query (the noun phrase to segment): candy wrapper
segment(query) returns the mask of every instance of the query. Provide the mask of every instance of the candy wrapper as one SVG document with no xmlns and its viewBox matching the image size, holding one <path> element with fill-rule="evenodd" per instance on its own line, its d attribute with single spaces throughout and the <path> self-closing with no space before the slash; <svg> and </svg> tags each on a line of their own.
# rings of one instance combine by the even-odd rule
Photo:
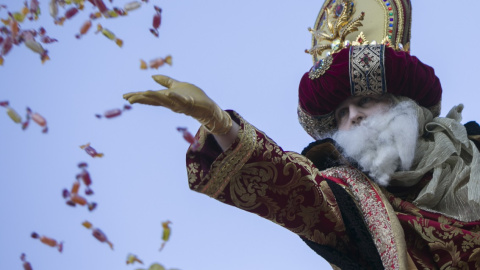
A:
<svg viewBox="0 0 480 270">
<path fill-rule="evenodd" d="M 77 181 L 73 183 L 72 188 L 70 192 L 66 189 L 63 190 L 62 194 L 63 198 L 67 200 L 66 204 L 70 206 L 75 207 L 77 204 L 83 206 L 87 206 L 88 210 L 92 211 L 96 208 L 97 204 L 94 202 L 89 203 L 86 199 L 78 194 L 78 192 L 80 187 L 80 183 L 81 182 Z"/>
<path fill-rule="evenodd" d="M 88 144 L 82 145 L 81 144 L 80 148 L 85 150 L 86 153 L 90 155 L 90 156 L 94 158 L 97 157 L 102 157 L 105 155 L 102 153 L 98 153 L 94 148 L 90 146 L 90 143 L 86 143 Z"/>
<path fill-rule="evenodd" d="M 89 187 L 92 183 L 92 181 L 89 173 L 86 169 L 87 165 L 88 167 L 87 163 L 83 162 L 81 163 L 79 163 L 78 166 L 82 171 L 78 174 L 76 176 L 77 181 L 83 180 L 81 181 L 86 185 L 85 190 L 85 194 L 87 195 L 91 195 L 93 194 L 93 190 Z"/>
<path fill-rule="evenodd" d="M 149 65 L 142 59 L 140 59 L 141 64 L 140 65 L 140 69 L 141 69 L 145 70 L 149 68 L 153 69 L 157 69 L 165 64 L 172 65 L 172 57 L 173 56 L 169 55 L 164 58 L 159 57 L 151 60 L 149 61 Z"/>
<path fill-rule="evenodd" d="M 190 147 L 192 151 L 197 151 L 200 145 L 197 139 L 184 127 L 177 127 L 177 131 L 181 132 L 183 136 L 184 139 L 189 143 L 190 143 Z"/>
<path fill-rule="evenodd" d="M 101 118 L 103 117 L 108 118 L 114 118 L 120 116 L 124 110 L 125 111 L 130 110 L 132 107 L 129 105 L 125 105 L 124 104 L 123 109 L 112 109 L 105 112 L 104 112 L 103 116 L 100 114 L 95 114 L 96 117 L 100 119 Z"/>
<path fill-rule="evenodd" d="M 161 24 L 161 15 L 162 9 L 157 6 L 154 6 L 155 12 L 156 12 L 153 18 L 152 25 L 153 28 L 150 29 L 150 31 L 154 36 L 159 37 L 159 33 L 158 30 Z"/>
<path fill-rule="evenodd" d="M 100 229 L 96 228 L 94 228 L 92 224 L 88 221 L 85 221 L 81 224 L 86 228 L 92 230 L 92 235 L 99 241 L 103 243 L 107 243 L 113 251 L 113 244 L 108 240 L 106 236 Z"/>
<path fill-rule="evenodd" d="M 7 114 L 10 118 L 13 121 L 18 124 L 22 122 L 22 118 L 21 117 L 14 109 L 9 106 L 9 102 L 7 101 L 1 101 L 0 104 L 1 107 L 3 107 L 7 109 Z"/>
<path fill-rule="evenodd" d="M 31 237 L 35 239 L 39 239 L 42 243 L 51 247 L 56 247 L 60 253 L 61 252 L 63 251 L 63 242 L 57 242 L 55 239 L 44 236 L 40 236 L 35 232 L 34 231 L 31 235 Z"/>
<path fill-rule="evenodd" d="M 130 2 L 124 5 L 124 10 L 127 12 L 129 12 L 137 9 L 141 7 L 141 2 L 135 1 L 131 2 Z"/>
<path fill-rule="evenodd" d="M 162 222 L 163 233 L 162 234 L 162 239 L 163 241 L 159 250 L 160 251 L 162 251 L 165 246 L 167 241 L 169 240 L 171 233 L 171 229 L 169 225 L 172 223 L 169 221 L 165 221 L 167 222 Z"/>
<path fill-rule="evenodd" d="M 25 130 L 29 125 L 30 120 L 32 120 L 41 127 L 43 128 L 42 131 L 42 133 L 47 133 L 48 131 L 47 123 L 45 118 L 41 115 L 38 113 L 33 113 L 31 109 L 28 106 L 27 108 L 27 119 L 22 125 L 22 129 L 24 129 Z"/>
<path fill-rule="evenodd" d="M 102 27 L 99 23 L 97 26 L 97 31 L 95 32 L 96 34 L 100 32 L 106 37 L 111 40 L 115 42 L 119 47 L 122 47 L 123 45 L 123 40 L 120 39 L 116 37 L 114 33 L 107 29 Z"/>
<path fill-rule="evenodd" d="M 84 23 L 81 27 L 79 33 L 74 36 L 78 39 L 80 38 L 88 32 L 92 25 L 92 21 L 90 20 L 89 20 L 85 22 Z"/>
<path fill-rule="evenodd" d="M 141 263 L 139 264 L 143 264 L 143 263 L 136 255 L 130 254 L 127 257 L 126 264 L 129 265 L 127 264 L 132 264 L 136 262 Z"/>
<path fill-rule="evenodd" d="M 32 266 L 31 265 L 27 260 L 26 262 L 26 257 L 25 253 L 22 253 L 20 258 L 23 263 L 22 265 L 24 270 L 33 270 Z"/>
</svg>

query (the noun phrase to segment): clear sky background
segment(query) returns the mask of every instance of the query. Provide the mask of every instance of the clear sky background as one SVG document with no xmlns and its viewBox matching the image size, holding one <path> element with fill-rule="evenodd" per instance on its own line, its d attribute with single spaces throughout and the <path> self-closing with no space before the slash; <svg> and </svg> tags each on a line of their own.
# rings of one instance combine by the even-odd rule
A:
<svg viewBox="0 0 480 270">
<path fill-rule="evenodd" d="M 98 21 L 125 41 L 122 49 L 100 34 L 94 35 L 95 26 L 79 41 L 74 36 L 90 12 L 84 11 L 61 26 L 54 25 L 47 8 L 48 0 L 41 2 L 42 14 L 39 21 L 31 23 L 32 27 L 44 26 L 51 37 L 57 38 L 60 42 L 44 46 L 48 49 L 51 60 L 42 65 L 38 56 L 23 46 L 12 48 L 0 70 L 0 101 L 8 100 L 11 106 L 24 117 L 27 106 L 47 119 L 49 130 L 45 135 L 34 122 L 25 132 L 6 115 L 6 109 L 0 108 L 0 269 L 21 269 L 20 253 L 25 253 L 35 270 L 132 269 L 140 267 L 125 264 L 127 253 L 133 253 L 145 262 L 145 268 L 155 261 L 167 267 L 185 270 L 304 269 L 328 269 L 329 265 L 311 250 L 293 233 L 259 217 L 220 203 L 206 196 L 189 190 L 185 166 L 185 155 L 188 145 L 176 130 L 176 126 L 184 126 L 194 133 L 200 125 L 194 120 L 163 108 L 137 105 L 116 119 L 97 119 L 94 115 L 125 105 L 122 94 L 126 92 L 163 89 L 149 77 L 154 74 L 162 74 L 198 85 L 224 109 L 234 109 L 251 123 L 266 133 L 284 149 L 300 152 L 312 140 L 298 124 L 296 112 L 298 80 L 312 65 L 311 57 L 302 51 L 310 46 L 311 36 L 306 29 L 312 25 L 323 2 L 310 0 L 294 1 L 253 0 L 237 1 L 203 0 L 152 1 L 125 17 Z M 457 2 L 418 0 L 413 2 L 413 16 L 411 53 L 435 68 L 444 90 L 442 116 L 454 105 L 462 102 L 465 106 L 463 122 L 479 118 L 478 92 L 479 64 L 477 18 L 480 2 L 472 0 Z M 87 161 L 95 194 L 87 198 L 99 204 L 93 213 L 82 207 L 70 208 L 61 196 L 62 189 L 70 188 L 80 170 L 76 164 Z M 164 66 L 157 70 L 139 70 L 139 59 L 147 60 L 168 55 L 173 56 L 173 66 Z M 104 231 L 114 246 L 114 250 L 96 240 L 81 224 L 86 219 Z M 29 236 L 33 231 L 65 242 L 63 253 L 40 243 Z M 159 38 L 155 38 L 150 32 L 154 3 L 163 9 Z M 162 252 L 157 251 L 161 243 L 161 221 L 172 220 L 172 236 Z M 78 147 L 88 142 L 105 157 L 93 159 Z M 0 4 L 6 4 L 11 11 L 20 10 L 23 1 L 3 0 Z M 115 0 L 112 5 L 121 6 L 128 1 Z M 7 17 L 3 9 L 0 18 Z"/>
</svg>

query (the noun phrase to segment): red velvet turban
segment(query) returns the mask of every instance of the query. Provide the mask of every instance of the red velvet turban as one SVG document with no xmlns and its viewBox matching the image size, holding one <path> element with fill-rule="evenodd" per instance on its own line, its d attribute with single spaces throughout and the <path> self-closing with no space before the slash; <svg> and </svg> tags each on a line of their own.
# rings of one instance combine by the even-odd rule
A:
<svg viewBox="0 0 480 270">
<path fill-rule="evenodd" d="M 351 96 L 376 95 L 386 93 L 390 93 L 397 96 L 404 96 L 416 101 L 419 105 L 430 109 L 435 116 L 439 116 L 442 90 L 440 82 L 432 67 L 424 64 L 416 57 L 402 51 L 396 51 L 392 48 L 381 45 L 368 45 L 366 46 L 352 46 L 321 60 L 320 67 L 318 62 L 309 72 L 305 73 L 300 82 L 299 89 L 299 106 L 298 111 L 300 123 L 309 134 L 316 139 L 320 139 L 336 129 L 336 125 L 333 112 L 344 100 Z M 372 47 L 378 50 L 372 52 Z"/>
</svg>

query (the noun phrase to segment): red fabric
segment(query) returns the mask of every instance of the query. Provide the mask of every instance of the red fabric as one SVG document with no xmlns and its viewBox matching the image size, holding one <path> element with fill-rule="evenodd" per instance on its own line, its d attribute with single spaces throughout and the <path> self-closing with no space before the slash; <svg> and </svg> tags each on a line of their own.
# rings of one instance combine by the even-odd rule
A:
<svg viewBox="0 0 480 270">
<path fill-rule="evenodd" d="M 385 47 L 385 65 L 387 92 L 395 95 L 408 97 L 418 102 L 420 106 L 430 107 L 439 103 L 441 99 L 442 90 L 440 82 L 432 67 L 424 64 L 416 57 L 412 56 L 405 52 L 395 51 L 391 48 Z M 299 103 L 302 108 L 312 115 L 318 116 L 327 114 L 333 111 L 346 99 L 351 96 L 349 69 L 349 49 L 344 49 L 333 55 L 333 61 L 330 67 L 323 75 L 316 79 L 312 80 L 308 77 L 308 72 L 304 74 L 300 82 L 299 89 Z"/>
<path fill-rule="evenodd" d="M 216 199 L 224 203 L 255 214 L 272 221 L 292 231 L 300 236 L 332 249 L 363 266 L 356 239 L 350 238 L 346 230 L 358 230 L 357 224 L 345 224 L 341 207 L 326 180 L 330 180 L 350 191 L 350 194 L 357 194 L 360 189 L 349 188 L 347 178 L 327 177 L 317 170 L 311 162 L 292 152 L 285 151 L 260 130 L 255 130 L 255 150 L 242 167 L 228 173 L 232 176 Z M 463 222 L 434 213 L 422 210 L 413 204 L 390 193 L 384 192 L 402 226 L 405 236 L 407 251 L 418 269 L 480 269 L 480 221 L 470 222 Z M 205 144 L 196 153 L 189 149 L 186 160 L 190 189 L 201 192 L 204 187 L 225 179 L 216 178 L 230 156 L 218 150 L 218 144 L 212 139 L 205 140 Z M 239 152 L 232 152 L 233 149 L 245 147 L 245 142 L 237 139 L 226 152 L 236 156 Z M 376 200 L 371 206 L 371 212 L 367 212 L 364 216 L 376 214 L 379 204 Z M 237 116 L 230 114 L 244 131 L 245 123 L 238 120 Z M 369 202 L 374 197 L 366 197 L 365 202 Z M 384 239 L 389 242 L 388 233 Z M 373 189 L 371 194 L 378 194 Z M 345 175 L 349 178 L 356 175 Z M 217 152 L 217 158 L 212 157 Z"/>
</svg>

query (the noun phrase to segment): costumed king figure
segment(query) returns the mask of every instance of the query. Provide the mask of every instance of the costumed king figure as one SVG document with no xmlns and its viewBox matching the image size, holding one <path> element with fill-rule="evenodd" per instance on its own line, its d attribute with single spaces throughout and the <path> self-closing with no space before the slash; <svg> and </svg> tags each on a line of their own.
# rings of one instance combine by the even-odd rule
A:
<svg viewBox="0 0 480 270">
<path fill-rule="evenodd" d="M 128 93 L 123 96 L 130 102 L 164 107 L 197 119 L 202 125 L 196 135 L 200 146 L 187 152 L 187 168 L 190 188 L 225 203 L 261 216 L 294 232 L 309 246 L 337 269 L 480 269 L 480 164 L 476 138 L 480 137 L 480 127 L 474 122 L 460 124 L 463 105 L 454 106 L 445 117 L 439 117 L 442 91 L 440 82 L 432 68 L 410 54 L 411 4 L 409 0 L 326 0 L 313 27 L 313 46 L 308 52 L 314 57 L 314 66 L 300 79 L 298 113 L 300 123 L 315 140 L 301 154 L 284 150 L 265 134 L 233 111 L 224 111 L 197 86 L 159 75 L 153 77 L 165 90 Z"/>
</svg>

